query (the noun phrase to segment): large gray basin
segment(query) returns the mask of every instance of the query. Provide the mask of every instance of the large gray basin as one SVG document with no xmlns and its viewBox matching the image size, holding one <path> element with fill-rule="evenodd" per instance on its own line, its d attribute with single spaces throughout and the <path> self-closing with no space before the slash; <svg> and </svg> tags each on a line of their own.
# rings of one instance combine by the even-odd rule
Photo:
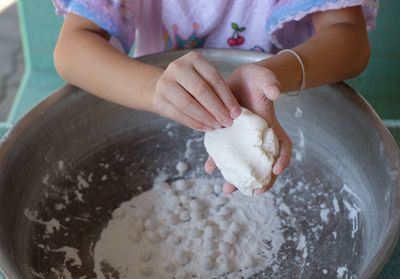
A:
<svg viewBox="0 0 400 279">
<path fill-rule="evenodd" d="M 63 264 L 62 254 L 52 251 L 64 246 L 78 247 L 83 264 L 79 269 L 71 268 L 74 278 L 93 278 L 93 260 L 90 253 L 102 229 L 110 218 L 111 211 L 124 201 L 139 193 L 138 186 L 148 189 L 155 174 L 162 167 L 174 174 L 175 161 L 183 158 L 188 139 L 198 139 L 202 135 L 152 114 L 128 109 L 101 100 L 71 86 L 66 86 L 42 102 L 22 118 L 2 141 L 0 148 L 0 268 L 9 279 L 26 278 L 57 278 L 55 270 Z M 277 103 L 278 116 L 294 143 L 294 155 L 290 167 L 280 178 L 273 190 L 277 205 L 283 202 L 290 206 L 291 214 L 292 224 L 292 233 L 302 232 L 307 238 L 307 254 L 301 254 L 289 243 L 283 246 L 280 255 L 280 271 L 269 276 L 267 271 L 254 277 L 277 278 L 336 278 L 340 267 L 347 269 L 342 278 L 375 278 L 389 257 L 399 234 L 400 218 L 400 154 L 395 142 L 376 114 L 361 96 L 344 83 L 304 91 L 299 97 L 282 97 Z M 252 52 L 220 50 L 201 50 L 225 77 L 239 64 L 252 62 L 264 58 L 264 54 Z M 200 170 L 206 156 L 202 143 L 193 140 L 193 153 L 186 158 L 192 167 L 191 176 L 202 175 Z M 144 57 L 141 61 L 164 66 L 185 52 L 171 52 Z M 76 200 L 77 175 L 87 176 L 91 173 L 93 178 L 92 186 L 82 190 L 84 202 Z M 53 218 L 59 220 L 62 226 L 52 234 L 46 233 L 46 226 L 36 220 L 47 222 Z M 321 203 L 329 209 L 329 223 L 324 223 L 320 215 Z M 337 198 L 339 209 L 334 215 L 332 198 Z M 64 209 L 57 206 L 66 199 L 70 201 Z M 109 178 L 105 182 L 100 178 L 106 173 Z M 351 208 L 358 208 L 351 219 Z"/>
</svg>

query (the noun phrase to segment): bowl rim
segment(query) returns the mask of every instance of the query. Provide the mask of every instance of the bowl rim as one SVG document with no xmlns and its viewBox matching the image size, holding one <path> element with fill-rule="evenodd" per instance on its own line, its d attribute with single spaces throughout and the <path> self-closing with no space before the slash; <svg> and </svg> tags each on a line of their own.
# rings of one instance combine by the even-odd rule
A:
<svg viewBox="0 0 400 279">
<path fill-rule="evenodd" d="M 0 167 L 12 151 L 12 147 L 19 139 L 21 134 L 23 134 L 35 120 L 58 103 L 70 97 L 73 92 L 80 91 L 80 89 L 69 84 L 66 84 L 37 104 L 23 115 L 0 140 Z M 370 263 L 360 274 L 360 278 L 375 278 L 383 269 L 393 252 L 399 238 L 400 230 L 400 210 L 393 208 L 392 217 L 386 227 L 386 237 L 381 241 L 380 245 Z M 347 99 L 362 110 L 366 114 L 373 125 L 373 128 L 377 130 L 385 145 L 386 149 L 394 156 L 396 162 L 400 163 L 400 151 L 395 140 L 389 131 L 370 104 L 366 100 L 366 99 L 344 82 L 340 82 L 331 86 L 344 86 L 355 94 L 345 94 Z M 195 51 L 201 53 L 207 57 L 219 57 L 226 54 L 233 55 L 248 56 L 257 59 L 266 58 L 268 54 L 253 51 L 243 50 L 217 49 L 196 49 Z M 23 278 L 18 267 L 12 264 L 13 260 L 6 257 L 5 248 L 0 246 L 0 279 L 3 272 L 6 279 Z M 190 49 L 185 49 L 156 53 L 143 56 L 137 58 L 138 60 L 143 61 L 165 58 L 166 56 L 178 57 L 194 50 Z M 400 204 L 400 171 L 393 180 L 394 189 L 392 199 L 395 204 Z M 2 228 L 0 228 L 0 242 L 2 237 Z"/>
</svg>

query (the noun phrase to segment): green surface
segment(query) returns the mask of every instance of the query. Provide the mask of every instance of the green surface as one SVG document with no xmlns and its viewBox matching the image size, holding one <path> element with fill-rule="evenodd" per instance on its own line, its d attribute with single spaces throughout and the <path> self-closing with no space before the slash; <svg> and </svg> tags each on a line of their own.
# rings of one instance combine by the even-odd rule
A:
<svg viewBox="0 0 400 279">
<path fill-rule="evenodd" d="M 21 33 L 22 38 L 25 64 L 25 73 L 7 121 L 10 123 L 14 123 L 25 113 L 35 105 L 49 95 L 64 83 L 59 77 L 54 69 L 53 56 L 53 50 L 62 22 L 62 18 L 55 15 L 53 6 L 50 0 L 19 0 L 18 5 Z"/>
<path fill-rule="evenodd" d="M 364 96 L 371 104 L 381 117 L 385 119 L 400 119 L 400 50 L 399 46 L 400 40 L 400 17 L 399 13 L 400 9 L 400 1 L 396 0 L 387 0 L 385 1 L 380 1 L 380 8 L 377 20 L 377 25 L 375 29 L 369 33 L 371 48 L 371 57 L 369 65 L 365 72 L 358 77 L 349 81 L 349 84 Z"/>
</svg>

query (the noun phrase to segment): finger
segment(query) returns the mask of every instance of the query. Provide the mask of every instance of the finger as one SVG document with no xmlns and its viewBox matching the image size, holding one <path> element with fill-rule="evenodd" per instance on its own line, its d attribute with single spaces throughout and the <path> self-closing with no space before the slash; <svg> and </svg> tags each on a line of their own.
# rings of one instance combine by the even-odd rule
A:
<svg viewBox="0 0 400 279">
<path fill-rule="evenodd" d="M 280 141 L 280 151 L 278 157 L 275 162 L 273 168 L 272 172 L 276 175 L 277 175 L 283 172 L 288 166 L 290 162 L 292 151 L 292 144 L 289 138 L 286 136 L 284 140 Z"/>
<path fill-rule="evenodd" d="M 194 65 L 195 70 L 204 78 L 211 87 L 217 94 L 219 98 L 227 108 L 230 114 L 231 118 L 235 119 L 239 116 L 241 112 L 241 108 L 237 100 L 231 91 L 229 87 L 225 81 L 222 77 L 217 71 L 201 54 L 199 58 L 195 60 Z"/>
<path fill-rule="evenodd" d="M 277 176 L 273 174 L 272 174 L 270 182 L 266 185 L 259 189 L 257 189 L 254 191 L 256 195 L 262 194 L 269 190 L 270 189 L 271 189 L 277 178 Z"/>
<path fill-rule="evenodd" d="M 227 194 L 231 193 L 237 190 L 237 188 L 233 185 L 229 183 L 225 183 L 223 186 L 223 192 Z"/>
<path fill-rule="evenodd" d="M 281 93 L 279 87 L 275 85 L 268 85 L 263 88 L 264 95 L 269 99 L 273 101 L 275 101 L 280 97 Z"/>
<path fill-rule="evenodd" d="M 229 114 L 228 109 L 224 105 L 217 95 L 211 88 L 208 84 L 197 72 L 194 68 L 184 70 L 186 74 L 179 74 L 177 78 L 178 83 L 188 92 L 207 110 L 211 113 L 214 117 L 222 126 L 229 127 L 232 125 L 233 121 Z"/>
<path fill-rule="evenodd" d="M 216 169 L 216 165 L 213 159 L 209 156 L 205 164 L 205 172 L 209 174 L 210 174 Z"/>
<path fill-rule="evenodd" d="M 165 83 L 162 89 L 164 93 L 165 98 L 171 102 L 176 107 L 187 115 L 196 120 L 203 123 L 208 126 L 215 128 L 222 128 L 218 121 L 214 118 L 212 114 L 209 112 L 198 102 L 184 89 L 180 85 L 176 83 Z"/>
<path fill-rule="evenodd" d="M 162 99 L 158 101 L 162 104 L 159 105 L 162 106 L 162 110 L 160 114 L 171 119 L 184 125 L 195 130 L 206 132 L 212 130 L 212 128 L 188 116 L 182 112 L 170 102 L 166 99 Z"/>
</svg>

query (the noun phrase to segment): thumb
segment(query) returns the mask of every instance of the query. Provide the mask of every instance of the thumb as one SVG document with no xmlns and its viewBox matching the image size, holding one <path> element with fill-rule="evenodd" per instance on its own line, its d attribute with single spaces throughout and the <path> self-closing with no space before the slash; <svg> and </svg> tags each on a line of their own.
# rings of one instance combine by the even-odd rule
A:
<svg viewBox="0 0 400 279">
<path fill-rule="evenodd" d="M 275 101 L 280 97 L 281 93 L 279 87 L 276 85 L 268 85 L 263 88 L 263 92 L 266 98 L 270 100 Z"/>
</svg>

